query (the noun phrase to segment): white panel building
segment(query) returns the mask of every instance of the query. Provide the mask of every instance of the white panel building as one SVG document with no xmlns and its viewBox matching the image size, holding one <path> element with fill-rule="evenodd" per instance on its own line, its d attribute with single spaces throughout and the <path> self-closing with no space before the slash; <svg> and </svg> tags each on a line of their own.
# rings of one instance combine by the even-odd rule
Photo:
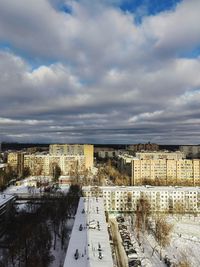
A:
<svg viewBox="0 0 200 267">
<path fill-rule="evenodd" d="M 177 211 L 177 209 L 182 210 L 189 213 L 200 213 L 200 187 L 174 187 L 170 186 L 166 187 L 160 186 L 109 186 L 105 187 L 83 187 L 83 191 L 85 196 L 89 197 L 96 196 L 103 197 L 104 201 L 105 209 L 110 212 L 136 211 L 137 202 L 139 198 L 146 198 L 150 201 L 152 211 L 163 211 L 170 212 Z"/>
</svg>

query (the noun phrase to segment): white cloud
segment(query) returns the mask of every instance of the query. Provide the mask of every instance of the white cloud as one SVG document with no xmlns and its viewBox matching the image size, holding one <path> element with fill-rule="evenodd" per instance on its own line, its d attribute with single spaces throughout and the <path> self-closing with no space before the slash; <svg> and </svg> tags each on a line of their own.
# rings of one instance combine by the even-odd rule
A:
<svg viewBox="0 0 200 267">
<path fill-rule="evenodd" d="M 154 37 L 156 41 L 155 48 L 161 52 L 169 54 L 178 53 L 186 51 L 197 48 L 200 42 L 200 26 L 199 28 L 200 20 L 200 0 L 184 0 L 178 4 L 176 10 L 170 12 L 166 11 L 156 16 L 147 17 L 142 26 L 144 30 L 150 38 Z"/>
</svg>

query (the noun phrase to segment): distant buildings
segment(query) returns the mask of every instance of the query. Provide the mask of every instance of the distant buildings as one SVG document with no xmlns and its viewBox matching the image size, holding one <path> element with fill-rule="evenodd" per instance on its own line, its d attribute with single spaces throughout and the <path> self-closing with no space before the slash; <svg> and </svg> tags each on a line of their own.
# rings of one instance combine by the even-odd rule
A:
<svg viewBox="0 0 200 267">
<path fill-rule="evenodd" d="M 121 149 L 117 149 L 106 147 L 96 147 L 94 150 L 95 157 L 98 159 L 111 159 L 116 157 L 121 154 L 123 150 Z"/>
<path fill-rule="evenodd" d="M 53 176 L 54 172 L 56 166 L 60 167 L 61 173 L 63 175 L 71 175 L 75 174 L 75 172 L 80 174 L 84 172 L 87 168 L 86 167 L 86 161 L 85 156 L 81 155 L 68 156 L 62 155 L 48 155 L 35 154 L 31 155 L 24 155 L 24 168 L 28 168 L 30 171 L 31 175 L 36 175 Z"/>
<path fill-rule="evenodd" d="M 122 173 L 126 173 L 130 176 L 131 180 L 131 185 L 139 185 L 151 183 L 166 185 L 169 184 L 196 185 L 200 185 L 200 159 L 189 160 L 185 159 L 184 153 L 178 152 L 146 152 L 142 153 L 136 153 L 137 157 L 126 155 L 120 156 L 118 162 L 118 168 Z"/>
<path fill-rule="evenodd" d="M 18 175 L 22 175 L 25 168 L 29 170 L 31 175 L 45 175 L 43 176 L 53 175 L 56 166 L 60 167 L 61 175 L 67 175 L 80 174 L 84 173 L 84 171 L 93 169 L 93 164 L 94 152 L 93 145 L 70 145 L 66 144 L 60 145 L 54 144 L 56 145 L 50 145 L 49 154 L 43 153 L 36 153 L 32 154 L 24 152 L 12 152 L 8 154 L 8 164 Z"/>
<path fill-rule="evenodd" d="M 140 144 L 135 144 L 128 146 L 128 150 L 135 152 L 146 151 L 158 151 L 159 149 L 159 145 L 154 143 L 149 143 L 151 142 L 144 144 L 138 143 Z"/>
<path fill-rule="evenodd" d="M 126 212 L 135 211 L 137 206 L 137 202 L 140 198 L 144 198 L 148 199 L 151 207 L 151 211 L 160 212 L 172 212 L 195 213 L 200 213 L 200 187 L 168 187 L 156 186 L 158 187 L 150 186 L 120 186 L 122 187 L 114 186 L 106 186 L 104 187 L 83 187 L 83 192 L 86 197 L 103 197 L 104 201 L 105 210 L 112 212 Z"/>
<path fill-rule="evenodd" d="M 94 161 L 94 147 L 93 145 L 83 144 L 84 145 L 78 144 L 53 144 L 49 146 L 49 154 L 53 156 L 84 156 L 85 162 L 85 167 L 86 169 L 90 169 L 93 167 Z"/>
<path fill-rule="evenodd" d="M 179 151 L 173 152 L 165 151 L 161 151 L 153 152 L 145 151 L 143 152 L 137 152 L 135 153 L 135 157 L 141 160 L 157 160 L 161 159 L 174 160 L 179 160 L 184 159 L 186 158 L 184 153 Z"/>
</svg>

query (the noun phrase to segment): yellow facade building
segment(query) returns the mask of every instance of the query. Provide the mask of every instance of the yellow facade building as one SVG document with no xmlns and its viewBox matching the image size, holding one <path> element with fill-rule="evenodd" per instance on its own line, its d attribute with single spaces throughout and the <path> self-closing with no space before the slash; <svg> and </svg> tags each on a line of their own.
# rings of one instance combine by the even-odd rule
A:
<svg viewBox="0 0 200 267">
<path fill-rule="evenodd" d="M 12 152 L 8 154 L 7 162 L 9 167 L 11 167 L 11 169 L 15 172 L 20 175 L 22 175 L 23 171 L 24 163 L 24 153 L 20 152 Z"/>
<path fill-rule="evenodd" d="M 200 185 L 200 160 L 197 159 L 193 160 L 179 159 L 181 160 L 170 160 L 166 159 L 154 160 L 147 160 L 133 159 L 131 162 L 131 185 L 139 185 L 147 183 L 150 181 L 155 182 L 169 184 L 169 183 L 176 184 L 196 185 Z"/>
<path fill-rule="evenodd" d="M 40 153 L 30 154 L 18 152 L 12 152 L 8 154 L 8 165 L 19 174 L 23 173 L 24 168 L 28 168 L 31 175 L 43 175 L 48 176 L 53 174 L 53 170 L 56 165 L 60 167 L 61 171 L 61 175 L 67 175 L 84 174 L 86 170 L 92 170 L 93 167 L 94 149 L 93 145 L 72 145 L 64 144 L 60 145 L 54 144 L 49 146 L 49 154 L 44 154 Z"/>
<path fill-rule="evenodd" d="M 51 144 L 49 147 L 49 154 L 52 155 L 56 155 L 75 156 L 84 156 L 85 158 L 85 165 L 86 169 L 91 169 L 93 168 L 94 160 L 94 147 L 93 145 L 85 144 Z"/>
</svg>

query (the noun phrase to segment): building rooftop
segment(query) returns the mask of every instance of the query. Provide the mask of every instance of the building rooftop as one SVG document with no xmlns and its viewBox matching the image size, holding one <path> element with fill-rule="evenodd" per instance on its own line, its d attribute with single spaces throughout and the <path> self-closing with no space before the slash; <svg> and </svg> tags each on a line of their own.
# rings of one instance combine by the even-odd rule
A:
<svg viewBox="0 0 200 267">
<path fill-rule="evenodd" d="M 15 198 L 15 196 L 6 194 L 0 194 L 0 208 L 2 206 L 11 200 Z"/>
<path fill-rule="evenodd" d="M 107 226 L 104 209 L 103 199 L 94 197 L 86 198 L 80 198 L 80 199 L 70 240 L 64 264 L 64 267 L 107 267 L 105 266 L 113 267 L 113 263 L 111 249 L 109 241 L 109 237 L 108 233 Z"/>
<path fill-rule="evenodd" d="M 167 191 L 171 192 L 178 191 L 198 191 L 200 194 L 200 187 L 193 187 L 175 186 L 156 186 L 147 185 L 143 186 L 105 186 L 97 187 L 85 186 L 83 187 L 83 191 L 89 191 L 96 188 L 98 191 L 98 187 L 100 190 L 115 191 L 122 191 L 126 192 L 131 191 Z"/>
</svg>

